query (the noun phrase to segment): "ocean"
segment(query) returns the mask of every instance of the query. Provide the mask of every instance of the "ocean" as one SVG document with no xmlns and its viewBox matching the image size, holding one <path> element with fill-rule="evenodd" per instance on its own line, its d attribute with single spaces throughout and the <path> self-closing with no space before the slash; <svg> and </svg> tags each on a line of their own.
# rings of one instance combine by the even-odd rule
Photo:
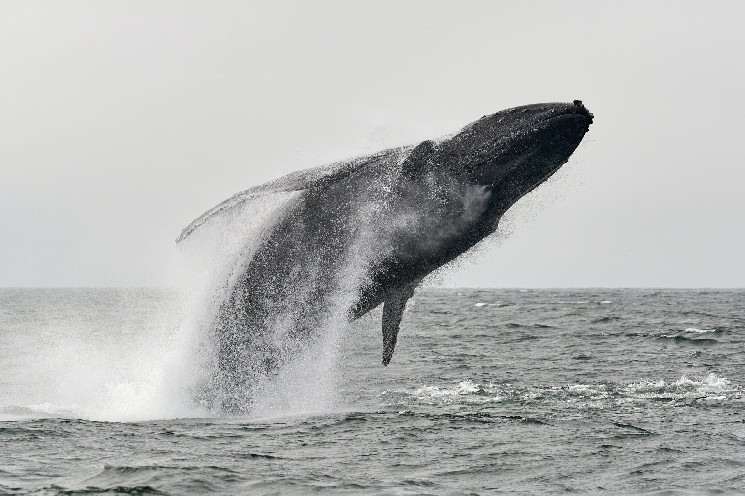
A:
<svg viewBox="0 0 745 496">
<path fill-rule="evenodd" d="M 199 403 L 194 384 L 199 372 L 189 299 L 174 291 L 151 289 L 0 289 L 0 490 L 2 494 L 454 494 L 652 493 L 659 494 L 743 493 L 745 486 L 745 290 L 590 289 L 538 290 L 428 288 L 416 294 L 406 311 L 392 363 L 383 368 L 380 309 L 330 334 L 328 338 L 266 382 L 249 417 L 216 415 Z"/>
</svg>

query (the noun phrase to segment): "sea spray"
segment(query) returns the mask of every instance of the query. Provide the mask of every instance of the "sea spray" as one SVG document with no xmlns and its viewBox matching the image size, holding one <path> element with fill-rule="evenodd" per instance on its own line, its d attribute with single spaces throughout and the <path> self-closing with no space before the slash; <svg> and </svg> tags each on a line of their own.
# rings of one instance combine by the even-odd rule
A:
<svg viewBox="0 0 745 496">
<path fill-rule="evenodd" d="M 237 258 L 248 256 L 261 238 L 261 233 L 280 218 L 282 205 L 291 195 L 277 195 L 272 201 L 250 202 L 229 210 L 217 221 L 203 230 L 204 236 L 195 236 L 181 252 L 183 282 L 168 300 L 160 303 L 149 316 L 142 316 L 142 321 L 125 322 L 122 328 L 100 328 L 93 339 L 84 341 L 79 337 L 56 349 L 57 359 L 45 361 L 47 365 L 56 363 L 57 388 L 66 405 L 78 416 L 91 419 L 125 421 L 181 417 L 207 416 L 212 413 L 198 398 L 196 393 L 206 377 L 213 373 L 213 356 L 209 336 L 215 310 L 225 292 L 224 288 Z M 116 326 L 118 323 L 104 322 L 103 326 Z"/>
<path fill-rule="evenodd" d="M 327 302 L 312 334 L 299 339 L 292 335 L 281 315 L 277 316 L 270 330 L 274 347 L 283 351 L 290 358 L 269 373 L 254 378 L 255 383 L 244 385 L 251 390 L 250 405 L 250 416 L 255 417 L 269 417 L 334 411 L 343 407 L 344 400 L 338 396 L 340 349 L 342 341 L 349 328 L 349 309 L 353 307 L 358 297 L 359 288 L 370 282 L 366 280 L 369 268 L 383 252 L 382 240 L 375 228 L 375 218 L 386 205 L 381 197 L 377 201 L 368 203 L 358 210 L 351 222 L 358 227 L 343 257 L 343 263 L 337 273 L 331 275 L 334 280 L 332 293 L 325 298 Z M 298 286 L 293 290 L 299 294 L 307 290 L 308 286 Z M 245 329 L 249 334 L 252 329 Z"/>
<path fill-rule="evenodd" d="M 331 265 L 314 258 L 295 260 L 285 250 L 274 255 L 291 261 L 287 269 L 277 268 L 258 276 L 251 272 L 258 250 L 272 250 L 271 232 L 296 228 L 290 224 L 307 222 L 304 218 L 286 218 L 289 212 L 297 212 L 307 193 L 265 194 L 221 211 L 191 235 L 188 242 L 202 259 L 202 271 L 197 278 L 203 297 L 192 323 L 197 342 L 198 357 L 191 362 L 197 371 L 192 391 L 197 402 L 210 411 L 217 413 L 264 415 L 283 415 L 289 412 L 329 411 L 337 407 L 338 350 L 361 292 L 371 284 L 369 277 L 372 270 L 392 248 L 396 233 L 415 227 L 419 205 L 413 204 L 392 212 L 390 202 L 396 198 L 393 188 L 394 175 L 387 174 L 370 183 L 368 190 L 358 196 L 348 218 L 338 220 L 346 227 L 338 234 L 344 248 L 335 255 Z M 319 246 L 295 246 L 291 248 L 314 253 Z M 281 278 L 285 293 L 277 292 L 275 278 Z M 256 282 L 247 285 L 242 277 Z"/>
<path fill-rule="evenodd" d="M 180 260 L 182 280 L 178 288 L 165 292 L 152 290 L 88 289 L 71 290 L 70 294 L 81 300 L 73 316 L 64 313 L 63 290 L 47 290 L 49 301 L 36 310 L 42 331 L 31 342 L 22 329 L 15 330 L 11 338 L 18 341 L 15 346 L 19 351 L 13 362 L 3 364 L 25 372 L 14 383 L 13 389 L 4 391 L 4 404 L 32 416 L 56 416 L 111 421 L 136 421 L 182 417 L 205 417 L 215 413 L 203 400 L 202 390 L 214 373 L 214 347 L 211 337 L 216 309 L 224 298 L 233 272 L 240 269 L 236 262 L 249 258 L 267 230 L 282 217 L 282 207 L 297 194 L 276 194 L 229 210 L 182 245 L 177 256 Z M 138 306 L 130 308 L 135 300 Z"/>
<path fill-rule="evenodd" d="M 217 403 L 222 385 L 218 365 L 218 352 L 216 330 L 216 317 L 238 276 L 273 226 L 283 218 L 287 208 L 301 193 L 294 192 L 265 195 L 243 202 L 223 211 L 181 244 L 186 277 L 182 286 L 189 288 L 191 303 L 187 316 L 182 325 L 182 337 L 187 344 L 182 362 L 182 389 L 192 402 L 207 414 L 221 413 Z"/>
<path fill-rule="evenodd" d="M 359 288 L 370 282 L 366 280 L 369 266 L 373 264 L 382 252 L 380 238 L 373 228 L 374 218 L 385 205 L 384 201 L 369 204 L 357 212 L 354 222 L 360 227 L 345 256 L 345 264 L 336 276 L 336 290 L 318 332 L 317 339 L 294 359 L 282 367 L 271 380 L 264 383 L 252 406 L 252 416 L 260 417 L 319 413 L 339 410 L 344 407 L 344 398 L 338 397 L 340 374 L 340 352 L 343 340 L 351 325 L 348 310 L 354 306 Z"/>
<path fill-rule="evenodd" d="M 3 357 L 2 362 L 8 382 L 1 388 L 2 405 L 17 407 L 31 416 L 50 416 L 119 421 L 172 417 L 184 414 L 182 405 L 168 397 L 166 384 L 173 351 L 173 343 L 178 343 L 178 324 L 181 318 L 182 300 L 177 292 L 146 289 L 99 289 L 78 288 L 39 290 L 42 297 L 32 316 L 26 313 L 25 318 L 31 318 L 36 330 L 32 335 L 26 327 L 3 326 L 4 344 L 15 352 L 8 357 Z"/>
</svg>

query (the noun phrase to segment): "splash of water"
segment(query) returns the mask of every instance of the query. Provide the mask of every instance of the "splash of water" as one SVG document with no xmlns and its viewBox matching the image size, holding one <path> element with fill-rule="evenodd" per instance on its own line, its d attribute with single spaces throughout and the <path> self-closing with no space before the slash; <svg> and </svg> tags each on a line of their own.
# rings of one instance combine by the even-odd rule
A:
<svg viewBox="0 0 745 496">
<path fill-rule="evenodd" d="M 52 356 L 44 360 L 58 385 L 58 400 L 51 403 L 75 416 L 108 420 L 135 420 L 190 416 L 208 416 L 222 413 L 220 361 L 224 356 L 220 347 L 217 322 L 224 303 L 249 267 L 260 247 L 306 193 L 294 192 L 265 194 L 222 210 L 180 245 L 185 265 L 181 297 L 163 308 L 146 329 L 129 329 L 129 335 L 119 340 L 104 340 L 94 343 L 71 339 L 53 351 L 60 360 L 57 367 Z M 260 324 L 269 326 L 257 337 L 249 322 L 235 331 L 262 345 L 268 340 L 272 349 L 258 350 L 269 355 L 274 348 L 284 354 L 274 367 L 242 378 L 229 386 L 246 389 L 252 415 L 268 416 L 337 410 L 340 404 L 337 392 L 340 341 L 347 328 L 351 309 L 355 307 L 364 288 L 369 287 L 372 269 L 389 254 L 396 240 L 415 232 L 427 232 L 417 247 L 425 252 L 437 250 L 439 244 L 458 236 L 463 223 L 482 209 L 488 195 L 481 189 L 465 189 L 441 177 L 431 177 L 432 192 L 417 189 L 393 194 L 394 175 L 384 174 L 348 207 L 350 229 L 343 231 L 343 250 L 333 265 L 317 267 L 334 274 L 320 274 L 334 282 L 323 286 L 322 309 L 313 309 L 311 335 L 300 339 L 284 328 L 281 313 Z M 462 205 L 462 215 L 441 223 L 441 210 L 456 203 Z M 289 302 L 301 302 L 306 281 L 288 289 L 297 292 Z M 312 279 L 313 259 L 309 257 L 306 268 Z M 292 314 L 292 303 L 282 307 Z M 249 411 L 244 403 L 241 412 Z M 231 309 L 241 311 L 239 304 Z"/>
<path fill-rule="evenodd" d="M 180 417 L 202 417 L 214 414 L 194 400 L 195 389 L 212 366 L 207 330 L 233 271 L 236 259 L 249 257 L 263 236 L 282 215 L 282 210 L 295 194 L 281 194 L 234 208 L 202 230 L 203 236 L 194 236 L 178 256 L 182 266 L 182 281 L 179 289 L 166 295 L 161 291 L 98 289 L 76 290 L 46 290 L 32 294 L 20 310 L 25 320 L 18 323 L 17 328 L 3 324 L 5 341 L 0 349 L 0 357 L 6 370 L 0 387 L 0 418 L 65 417 L 112 421 L 133 421 Z"/>
<path fill-rule="evenodd" d="M 206 272 L 214 277 L 205 287 L 211 298 L 204 306 L 208 319 L 198 323 L 202 340 L 201 381 L 192 390 L 208 410 L 231 413 L 324 410 L 335 404 L 335 350 L 351 316 L 359 316 L 378 304 L 387 271 L 397 269 L 394 253 L 405 252 L 408 257 L 429 257 L 454 240 L 483 212 L 490 194 L 484 188 L 465 186 L 439 174 L 429 172 L 423 179 L 429 186 L 397 181 L 402 154 L 387 155 L 380 174 L 363 179 L 329 197 L 299 192 L 261 222 L 222 215 L 198 235 L 212 243 L 218 239 L 216 255 L 211 257 L 214 267 Z M 333 214 L 317 216 L 318 212 L 337 207 Z M 263 205 L 271 195 L 263 195 L 259 201 Z M 230 233 L 228 242 L 222 242 L 223 233 Z M 242 210 L 253 212 L 253 207 L 242 206 Z"/>
<path fill-rule="evenodd" d="M 3 385 L 0 389 L 0 414 L 23 417 L 67 417 L 122 421 L 193 415 L 188 403 L 182 401 L 174 387 L 177 383 L 175 372 L 183 351 L 178 323 L 182 301 L 176 293 L 165 293 L 161 291 L 122 289 L 66 289 L 62 290 L 34 290 L 18 295 L 21 319 L 16 328 L 3 326 L 5 339 L 0 350 L 4 367 Z"/>
</svg>

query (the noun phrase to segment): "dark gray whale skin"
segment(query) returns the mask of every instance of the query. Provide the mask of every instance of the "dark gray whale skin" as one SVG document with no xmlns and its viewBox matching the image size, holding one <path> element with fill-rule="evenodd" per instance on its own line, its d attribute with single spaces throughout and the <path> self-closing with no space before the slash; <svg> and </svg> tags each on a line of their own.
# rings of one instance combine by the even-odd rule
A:
<svg viewBox="0 0 745 496">
<path fill-rule="evenodd" d="M 423 277 L 464 253 L 495 230 L 502 215 L 519 199 L 542 183 L 567 161 L 587 132 L 594 117 L 580 101 L 521 106 L 483 117 L 446 139 L 391 150 L 330 166 L 295 173 L 236 195 L 203 215 L 183 231 L 179 241 L 219 212 L 262 194 L 296 191 L 300 193 L 267 235 L 262 236 L 257 250 L 237 261 L 232 278 L 216 316 L 213 331 L 217 349 L 217 371 L 212 386 L 214 398 L 225 412 L 244 412 L 250 408 L 252 383 L 270 374 L 314 340 L 342 309 L 345 318 L 356 319 L 383 303 L 383 365 L 390 363 L 406 303 Z"/>
</svg>

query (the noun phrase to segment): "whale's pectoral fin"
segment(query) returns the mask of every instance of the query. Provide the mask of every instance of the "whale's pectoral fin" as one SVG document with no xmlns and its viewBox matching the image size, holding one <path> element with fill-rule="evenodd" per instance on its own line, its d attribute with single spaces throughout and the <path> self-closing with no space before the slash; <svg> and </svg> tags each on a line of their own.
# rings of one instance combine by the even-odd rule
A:
<svg viewBox="0 0 745 496">
<path fill-rule="evenodd" d="M 382 323 L 383 341 L 383 354 L 382 363 L 387 366 L 391 360 L 395 347 L 400 324 L 407 302 L 413 294 L 415 288 L 419 281 L 413 283 L 402 287 L 397 287 L 387 293 L 383 307 Z"/>
</svg>

